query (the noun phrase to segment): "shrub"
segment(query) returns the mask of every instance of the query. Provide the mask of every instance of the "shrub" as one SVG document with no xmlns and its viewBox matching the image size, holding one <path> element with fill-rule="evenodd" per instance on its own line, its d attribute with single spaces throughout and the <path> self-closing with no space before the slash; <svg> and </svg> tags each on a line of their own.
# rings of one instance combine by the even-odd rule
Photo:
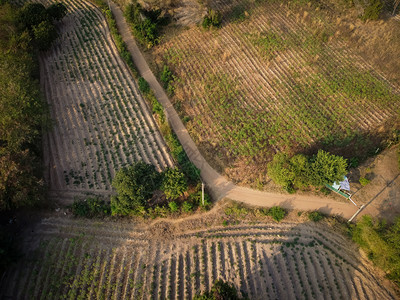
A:
<svg viewBox="0 0 400 300">
<path fill-rule="evenodd" d="M 271 207 L 268 212 L 268 215 L 272 217 L 275 221 L 280 222 L 286 215 L 286 210 L 278 206 L 273 206 L 275 207 Z"/>
<path fill-rule="evenodd" d="M 268 164 L 268 176 L 276 183 L 286 188 L 292 185 L 295 177 L 294 171 L 292 169 L 289 162 L 289 158 L 287 154 L 283 153 L 277 153 L 273 158 L 272 162 Z"/>
<path fill-rule="evenodd" d="M 110 205 L 105 203 L 105 201 L 101 199 L 95 197 L 91 197 L 84 200 L 76 200 L 72 205 L 72 212 L 75 216 L 91 218 L 96 217 L 102 217 L 110 214 Z"/>
<path fill-rule="evenodd" d="M 383 4 L 382 0 L 369 0 L 367 5 L 364 8 L 364 12 L 362 16 L 361 15 L 361 19 L 365 21 L 368 20 L 376 20 L 378 19 L 383 8 Z"/>
<path fill-rule="evenodd" d="M 49 21 L 44 21 L 39 24 L 32 27 L 33 34 L 35 39 L 35 41 L 39 49 L 43 51 L 48 50 L 51 46 L 53 42 L 57 37 L 58 35 L 55 26 Z"/>
<path fill-rule="evenodd" d="M 129 167 L 120 169 L 113 180 L 111 185 L 117 190 L 117 196 L 113 196 L 111 199 L 111 206 L 112 214 L 125 215 L 141 213 L 145 210 L 148 204 L 147 202 L 152 196 L 155 190 L 159 189 L 162 179 L 161 174 L 157 172 L 154 166 L 143 162 L 139 162 Z"/>
<path fill-rule="evenodd" d="M 366 186 L 369 182 L 370 184 L 370 180 L 364 177 L 361 177 L 359 180 L 359 181 L 362 186 Z"/>
<path fill-rule="evenodd" d="M 331 183 L 343 180 L 344 176 L 347 172 L 347 161 L 343 157 L 334 155 L 327 152 L 323 150 L 319 150 L 317 154 L 312 159 L 310 181 L 316 186 L 321 186 L 326 183 Z"/>
<path fill-rule="evenodd" d="M 170 209 L 171 213 L 174 213 L 178 211 L 179 210 L 179 206 L 178 205 L 175 201 L 172 201 L 168 203 L 168 205 Z"/>
<path fill-rule="evenodd" d="M 204 29 L 208 29 L 213 27 L 215 28 L 219 28 L 221 25 L 222 21 L 222 17 L 221 13 L 210 8 L 208 11 L 207 15 L 203 18 L 202 25 L 202 26 Z"/>
<path fill-rule="evenodd" d="M 314 221 L 312 222 L 317 222 L 323 219 L 324 217 L 325 216 L 321 213 L 317 211 L 313 211 L 312 213 L 311 211 L 308 215 L 309 220 Z"/>
<path fill-rule="evenodd" d="M 188 212 L 192 212 L 193 210 L 193 204 L 187 201 L 184 201 L 182 205 L 182 211 L 188 213 Z"/>
<path fill-rule="evenodd" d="M 211 288 L 211 290 L 194 296 L 193 300 L 238 300 L 243 299 L 238 296 L 238 294 L 236 289 L 232 284 L 222 281 L 224 280 L 216 280 Z"/>
<path fill-rule="evenodd" d="M 67 14 L 67 10 L 66 6 L 62 3 L 53 3 L 55 4 L 51 4 L 47 9 L 47 12 L 51 19 L 59 21 L 60 20 Z"/>
<path fill-rule="evenodd" d="M 360 245 L 366 252 L 368 256 L 375 264 L 386 272 L 386 276 L 400 286 L 400 217 L 397 217 L 393 225 L 389 226 L 384 222 L 375 221 L 369 216 L 367 215 L 362 217 L 360 221 L 358 221 L 356 225 L 350 228 L 350 232 L 354 241 Z"/>
<path fill-rule="evenodd" d="M 139 89 L 142 93 L 146 94 L 150 91 L 150 87 L 148 83 L 143 77 L 139 77 L 138 81 Z"/>
<path fill-rule="evenodd" d="M 187 184 L 185 176 L 178 168 L 167 168 L 163 173 L 163 178 L 162 182 L 161 189 L 164 193 L 168 199 L 174 200 L 180 197 L 185 192 L 186 192 L 188 187 Z"/>
<path fill-rule="evenodd" d="M 168 87 L 173 80 L 173 75 L 168 66 L 166 65 L 164 65 L 161 74 L 160 78 L 162 82 L 165 89 L 168 89 Z"/>
</svg>

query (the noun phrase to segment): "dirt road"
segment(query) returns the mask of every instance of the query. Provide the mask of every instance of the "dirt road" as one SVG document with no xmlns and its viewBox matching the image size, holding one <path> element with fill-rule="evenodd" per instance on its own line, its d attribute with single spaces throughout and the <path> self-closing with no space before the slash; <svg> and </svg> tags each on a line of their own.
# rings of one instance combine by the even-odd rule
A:
<svg viewBox="0 0 400 300">
<path fill-rule="evenodd" d="M 123 38 L 132 56 L 136 66 L 140 74 L 149 84 L 159 102 L 163 105 L 167 117 L 191 161 L 201 170 L 201 176 L 208 188 L 216 199 L 228 198 L 248 204 L 260 206 L 271 206 L 278 205 L 288 209 L 313 210 L 318 210 L 324 213 L 339 215 L 345 218 L 350 218 L 357 211 L 357 207 L 350 203 L 343 203 L 335 201 L 331 199 L 308 195 L 289 195 L 264 192 L 237 186 L 215 171 L 207 162 L 201 154 L 189 134 L 163 89 L 150 69 L 135 41 L 127 24 L 120 8 L 115 4 L 110 2 L 111 8 L 116 20 L 119 31 Z"/>
</svg>

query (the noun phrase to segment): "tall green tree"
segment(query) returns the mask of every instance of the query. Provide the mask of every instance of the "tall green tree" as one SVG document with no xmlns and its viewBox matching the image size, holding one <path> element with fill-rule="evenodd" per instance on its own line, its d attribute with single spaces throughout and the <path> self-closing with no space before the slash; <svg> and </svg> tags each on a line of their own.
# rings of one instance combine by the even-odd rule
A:
<svg viewBox="0 0 400 300">
<path fill-rule="evenodd" d="M 326 183 L 332 183 L 336 181 L 341 181 L 344 177 L 347 172 L 347 160 L 342 157 L 331 154 L 323 150 L 319 150 L 317 154 L 312 158 L 311 171 L 311 180 L 312 184 L 316 186 L 320 186 Z"/>
<path fill-rule="evenodd" d="M 113 215 L 126 215 L 140 213 L 144 211 L 147 208 L 148 202 L 151 198 L 155 190 L 159 189 L 161 182 L 161 174 L 157 172 L 154 166 L 143 162 L 139 162 L 134 165 L 129 167 L 120 169 L 116 174 L 116 175 L 112 182 L 112 186 L 116 189 L 118 195 L 111 197 L 111 209 Z"/>
</svg>

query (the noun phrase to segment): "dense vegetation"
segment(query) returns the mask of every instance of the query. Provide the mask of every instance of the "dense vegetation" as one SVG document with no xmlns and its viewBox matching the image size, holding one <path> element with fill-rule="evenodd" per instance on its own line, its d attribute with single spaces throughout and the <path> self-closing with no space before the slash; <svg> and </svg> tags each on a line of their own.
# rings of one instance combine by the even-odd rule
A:
<svg viewBox="0 0 400 300">
<path fill-rule="evenodd" d="M 363 216 L 363 218 L 355 225 L 351 227 L 351 232 L 353 240 L 361 246 L 361 248 L 365 250 L 368 256 L 374 263 L 385 271 L 388 277 L 400 287 L 400 217 L 397 218 L 394 223 L 390 225 L 383 221 L 378 221 L 374 220 L 369 216 Z"/>
<path fill-rule="evenodd" d="M 197 295 L 192 299 L 197 300 L 239 300 L 244 298 L 239 297 L 236 288 L 231 284 L 220 279 L 215 281 L 210 291 L 207 291 L 199 295 Z"/>
<path fill-rule="evenodd" d="M 138 2 L 134 0 L 126 7 L 125 12 L 125 16 L 127 20 L 130 24 L 136 39 L 144 45 L 149 48 L 159 43 L 160 36 L 160 28 L 168 22 L 168 18 L 164 16 L 161 16 L 161 10 L 146 10 L 142 8 Z"/>
<path fill-rule="evenodd" d="M 47 33 L 51 36 L 54 32 L 49 22 L 63 15 L 57 5 L 52 6 L 47 10 L 40 5 L 33 4 L 27 5 L 19 10 L 8 4 L 3 4 L 0 8 L 0 25 L 2 29 L 0 37 L 0 210 L 8 210 L 38 203 L 44 196 L 44 185 L 42 177 L 41 146 L 41 132 L 50 124 L 47 107 L 39 90 L 38 78 L 37 49 L 43 49 L 48 46 Z"/>
<path fill-rule="evenodd" d="M 320 149 L 316 155 L 309 157 L 302 154 L 298 154 L 290 158 L 289 156 L 284 153 L 279 153 L 275 155 L 272 162 L 268 164 L 268 175 L 277 183 L 289 191 L 294 191 L 294 189 L 304 189 L 310 186 L 321 186 L 326 183 L 330 184 L 336 181 L 341 181 L 347 172 L 347 161 L 342 157 L 331 154 Z"/>
<path fill-rule="evenodd" d="M 117 173 L 113 181 L 113 187 L 117 190 L 117 195 L 111 198 L 111 211 L 112 215 L 138 215 L 154 217 L 164 217 L 172 213 L 176 213 L 180 210 L 184 213 L 192 212 L 198 206 L 206 208 L 210 205 L 209 199 L 206 195 L 205 203 L 202 203 L 199 187 L 192 186 L 188 195 L 188 184 L 185 175 L 177 168 L 168 168 L 161 173 L 157 172 L 154 166 L 143 162 L 139 162 L 129 167 L 120 169 Z"/>
</svg>

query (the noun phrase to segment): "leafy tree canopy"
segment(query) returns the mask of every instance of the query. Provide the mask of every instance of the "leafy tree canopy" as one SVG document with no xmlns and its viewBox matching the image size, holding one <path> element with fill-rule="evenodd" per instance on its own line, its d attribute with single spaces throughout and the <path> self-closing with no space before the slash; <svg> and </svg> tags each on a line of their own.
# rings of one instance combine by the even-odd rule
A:
<svg viewBox="0 0 400 300">
<path fill-rule="evenodd" d="M 147 202 L 152 196 L 154 191 L 160 187 L 161 181 L 161 175 L 157 171 L 154 166 L 143 162 L 139 162 L 134 165 L 129 167 L 120 169 L 113 180 L 112 185 L 117 190 L 117 196 L 112 197 L 111 204 L 112 214 L 128 215 L 132 213 L 139 213 L 147 207 Z"/>
<path fill-rule="evenodd" d="M 222 280 L 217 280 L 212 287 L 211 290 L 204 293 L 200 295 L 196 295 L 193 299 L 194 300 L 239 300 L 244 298 L 239 297 L 236 289 L 232 284 L 225 282 Z"/>
<path fill-rule="evenodd" d="M 164 192 L 168 199 L 174 200 L 180 197 L 185 192 L 186 192 L 188 187 L 185 176 L 178 168 L 167 168 L 163 175 L 163 179 L 161 189 Z"/>
<path fill-rule="evenodd" d="M 51 19 L 54 20 L 58 21 L 62 19 L 66 14 L 67 13 L 67 9 L 65 5 L 62 3 L 54 3 L 47 8 L 47 12 Z"/>
</svg>

